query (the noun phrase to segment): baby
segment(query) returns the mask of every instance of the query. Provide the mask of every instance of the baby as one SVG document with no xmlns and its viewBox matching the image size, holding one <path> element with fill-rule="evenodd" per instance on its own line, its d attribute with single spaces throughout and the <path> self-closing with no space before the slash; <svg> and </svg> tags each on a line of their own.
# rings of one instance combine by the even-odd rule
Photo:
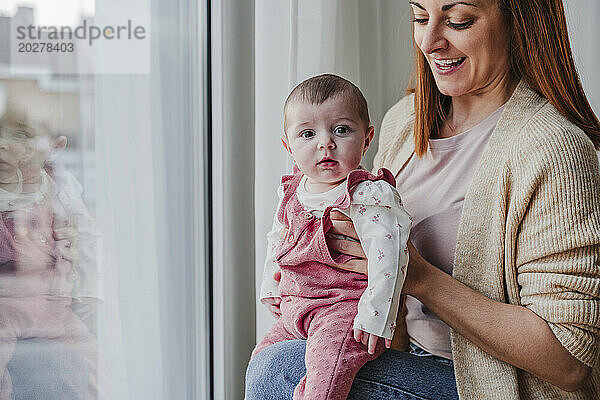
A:
<svg viewBox="0 0 600 400">
<path fill-rule="evenodd" d="M 370 124 L 366 100 L 357 87 L 339 76 L 326 74 L 311 78 L 298 85 L 287 98 L 284 108 L 284 134 L 281 139 L 284 147 L 292 156 L 296 164 L 293 175 L 284 176 L 279 190 L 280 201 L 269 237 L 260 298 L 278 319 L 253 352 L 253 356 L 269 345 L 281 341 L 301 338 L 307 340 L 305 360 L 307 372 L 294 391 L 294 399 L 346 399 L 357 372 L 364 364 L 380 355 L 391 344 L 408 260 L 407 243 L 411 221 L 395 188 L 395 180 L 389 170 L 381 169 L 376 177 L 360 167 L 360 162 L 373 137 L 374 129 Z M 368 276 L 331 267 L 347 261 L 353 257 L 329 252 L 324 236 L 333 226 L 329 215 L 334 208 L 352 219 L 368 261 Z M 280 270 L 282 275 L 280 283 L 272 277 Z"/>
<path fill-rule="evenodd" d="M 97 298 L 95 265 L 91 266 L 89 260 L 93 255 L 91 239 L 93 222 L 81 200 L 75 179 L 70 174 L 49 168 L 46 162 L 51 155 L 65 148 L 66 140 L 64 136 L 53 137 L 43 126 L 31 122 L 26 115 L 8 111 L 0 120 L 0 400 L 9 400 L 11 395 L 11 381 L 6 366 L 11 359 L 17 339 L 42 338 L 58 341 L 71 346 L 87 363 L 89 384 L 86 399 L 97 399 L 96 368 L 96 346 L 94 337 L 82 320 L 92 312 Z"/>
</svg>

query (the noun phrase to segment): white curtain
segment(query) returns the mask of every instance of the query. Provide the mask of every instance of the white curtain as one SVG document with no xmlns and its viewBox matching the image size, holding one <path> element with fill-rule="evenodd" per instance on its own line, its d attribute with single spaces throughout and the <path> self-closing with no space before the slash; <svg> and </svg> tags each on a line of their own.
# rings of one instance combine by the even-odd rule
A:
<svg viewBox="0 0 600 400">
<path fill-rule="evenodd" d="M 283 104 L 288 93 L 297 84 L 310 76 L 328 72 L 340 75 L 352 81 L 362 90 L 369 103 L 370 116 L 377 133 L 384 113 L 391 105 L 402 97 L 410 76 L 412 43 L 410 39 L 410 14 L 407 4 L 394 0 L 301 0 L 282 1 L 274 0 L 256 0 L 255 17 L 255 133 L 255 187 L 256 287 L 259 288 L 266 247 L 266 234 L 270 229 L 277 202 L 276 190 L 281 176 L 291 170 L 291 163 L 281 145 L 279 137 L 283 132 Z M 257 338 L 261 338 L 274 320 L 263 306 L 257 302 Z M 376 139 L 362 164 L 370 169 L 377 145 Z"/>
<path fill-rule="evenodd" d="M 198 363 L 208 359 L 208 333 L 206 329 L 208 302 L 201 289 L 205 283 L 203 259 L 198 255 L 203 251 L 202 225 L 204 189 L 198 176 L 203 154 L 199 122 L 203 112 L 197 102 L 202 83 L 201 69 L 198 65 L 197 25 L 198 11 L 192 1 L 134 0 L 125 3 L 115 0 L 97 2 L 95 22 L 99 25 L 109 25 L 126 18 L 146 27 L 151 45 L 148 74 L 100 74 L 96 76 L 95 145 L 97 207 L 96 219 L 104 242 L 105 303 L 100 307 L 98 322 L 100 369 L 108 399 L 123 400 L 147 399 L 151 400 L 204 398 L 208 391 L 208 370 Z M 110 63 L 112 59 L 97 57 L 97 63 Z"/>
</svg>

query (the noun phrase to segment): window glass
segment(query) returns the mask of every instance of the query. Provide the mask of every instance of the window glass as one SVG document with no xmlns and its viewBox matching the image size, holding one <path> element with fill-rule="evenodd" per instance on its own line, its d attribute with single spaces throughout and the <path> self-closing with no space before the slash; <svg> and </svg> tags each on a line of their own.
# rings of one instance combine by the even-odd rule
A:
<svg viewBox="0 0 600 400">
<path fill-rule="evenodd" d="M 208 389 L 197 382 L 209 382 L 202 364 L 208 356 L 206 315 L 195 304 L 205 302 L 204 194 L 203 157 L 202 109 L 191 110 L 200 104 L 202 82 L 198 57 L 202 41 L 197 22 L 202 16 L 193 1 L 152 1 L 134 0 L 125 3 L 112 0 L 6 1 L 0 7 L 0 398 L 79 399 L 168 399 L 201 398 Z"/>
</svg>

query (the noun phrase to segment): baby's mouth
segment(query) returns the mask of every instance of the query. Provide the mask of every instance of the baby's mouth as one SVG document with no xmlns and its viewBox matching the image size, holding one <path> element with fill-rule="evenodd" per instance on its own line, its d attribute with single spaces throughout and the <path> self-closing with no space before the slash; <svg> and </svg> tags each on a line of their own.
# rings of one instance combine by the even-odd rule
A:
<svg viewBox="0 0 600 400">
<path fill-rule="evenodd" d="M 332 166 L 338 163 L 338 162 L 331 158 L 323 158 L 322 160 L 317 163 L 317 165 L 326 166 Z"/>
</svg>

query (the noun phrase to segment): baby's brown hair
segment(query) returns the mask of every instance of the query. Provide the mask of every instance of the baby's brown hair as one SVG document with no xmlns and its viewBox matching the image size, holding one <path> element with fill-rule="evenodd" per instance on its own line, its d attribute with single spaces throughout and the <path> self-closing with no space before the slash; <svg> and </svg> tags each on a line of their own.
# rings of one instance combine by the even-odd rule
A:
<svg viewBox="0 0 600 400">
<path fill-rule="evenodd" d="M 367 127 L 370 125 L 370 121 L 367 102 L 359 88 L 351 82 L 339 76 L 332 74 L 323 74 L 306 79 L 295 87 L 288 96 L 284 104 L 284 129 L 287 133 L 287 125 L 286 116 L 289 105 L 295 102 L 301 102 L 318 105 L 323 103 L 330 98 L 336 96 L 345 95 L 350 97 L 357 113 L 360 119 L 365 122 Z"/>
</svg>

